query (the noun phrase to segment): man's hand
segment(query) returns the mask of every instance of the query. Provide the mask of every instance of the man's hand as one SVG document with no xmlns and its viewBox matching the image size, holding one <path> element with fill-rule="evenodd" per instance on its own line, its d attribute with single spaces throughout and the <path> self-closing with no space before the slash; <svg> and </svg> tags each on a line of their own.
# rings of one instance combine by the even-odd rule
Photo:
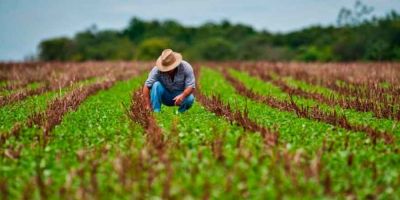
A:
<svg viewBox="0 0 400 200">
<path fill-rule="evenodd" d="M 152 109 L 150 105 L 148 104 L 146 104 L 145 107 L 145 109 L 151 111 Z"/>
<path fill-rule="evenodd" d="M 177 96 L 173 99 L 175 102 L 174 104 L 178 106 L 180 106 L 186 97 L 192 93 L 194 89 L 193 87 L 187 87 L 181 94 Z"/>
<path fill-rule="evenodd" d="M 181 105 L 181 104 L 183 101 L 185 97 L 185 96 L 183 93 L 177 96 L 173 99 L 175 102 L 174 104 L 177 106 Z"/>
</svg>

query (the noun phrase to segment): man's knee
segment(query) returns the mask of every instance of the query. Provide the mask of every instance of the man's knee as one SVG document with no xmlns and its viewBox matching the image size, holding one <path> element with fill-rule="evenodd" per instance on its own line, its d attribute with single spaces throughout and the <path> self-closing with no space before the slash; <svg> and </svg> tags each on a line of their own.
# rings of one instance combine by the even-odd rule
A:
<svg viewBox="0 0 400 200">
<path fill-rule="evenodd" d="M 153 83 L 152 88 L 151 87 L 152 92 L 156 92 L 159 93 L 164 91 L 164 88 L 162 84 L 158 81 L 157 81 Z"/>
<path fill-rule="evenodd" d="M 193 94 L 192 94 L 188 96 L 187 96 L 185 100 L 184 100 L 187 105 L 192 105 L 194 103 L 194 99 L 195 99 Z"/>
<path fill-rule="evenodd" d="M 187 97 L 185 99 L 178 110 L 181 113 L 185 112 L 187 110 L 192 107 L 192 106 L 194 102 L 194 97 L 192 94 Z"/>
<path fill-rule="evenodd" d="M 157 81 L 153 83 L 152 88 L 158 88 L 163 87 L 161 83 L 158 81 Z"/>
</svg>

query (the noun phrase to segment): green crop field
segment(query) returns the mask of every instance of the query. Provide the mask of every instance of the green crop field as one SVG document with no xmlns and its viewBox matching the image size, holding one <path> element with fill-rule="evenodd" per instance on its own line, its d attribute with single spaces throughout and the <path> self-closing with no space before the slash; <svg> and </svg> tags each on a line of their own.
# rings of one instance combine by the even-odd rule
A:
<svg viewBox="0 0 400 200">
<path fill-rule="evenodd" d="M 195 102 L 192 108 L 182 114 L 177 114 L 177 108 L 163 106 L 161 113 L 154 114 L 145 110 L 143 99 L 140 92 L 152 64 L 143 62 L 122 63 L 104 62 L 82 63 L 44 63 L 0 64 L 0 199 L 400 199 L 400 123 L 400 65 L 396 63 L 283 63 L 251 62 L 193 63 L 196 79 Z"/>
</svg>

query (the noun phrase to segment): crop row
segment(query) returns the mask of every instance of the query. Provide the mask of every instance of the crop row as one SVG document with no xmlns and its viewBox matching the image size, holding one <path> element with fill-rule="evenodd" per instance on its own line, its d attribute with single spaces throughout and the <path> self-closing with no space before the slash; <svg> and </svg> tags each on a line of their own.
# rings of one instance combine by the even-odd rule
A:
<svg viewBox="0 0 400 200">
<path fill-rule="evenodd" d="M 316 121 L 312 120 L 308 120 L 304 121 L 303 118 L 299 118 L 295 111 L 291 108 L 290 111 L 285 111 L 283 107 L 287 105 L 290 109 L 292 102 L 284 103 L 281 106 L 282 101 L 276 99 L 271 101 L 278 104 L 272 106 L 263 102 L 259 102 L 247 97 L 246 98 L 246 94 L 240 96 L 238 92 L 232 85 L 226 85 L 228 84 L 220 81 L 226 80 L 225 79 L 222 74 L 217 73 L 213 70 L 205 69 L 207 75 L 204 79 L 208 80 L 208 76 L 217 79 L 222 79 L 216 83 L 212 84 L 212 87 L 221 88 L 213 92 L 218 92 L 217 95 L 220 95 L 224 100 L 229 100 L 236 108 L 247 109 L 250 118 L 253 118 L 260 122 L 259 120 L 266 123 L 270 125 L 287 126 L 284 122 L 290 119 L 297 121 L 302 121 L 307 124 L 310 122 L 310 127 L 312 123 L 315 127 L 319 127 L 324 126 L 329 130 L 329 126 L 324 125 L 327 123 L 320 123 Z M 254 116 L 257 112 L 261 112 L 267 114 L 262 118 L 257 118 Z M 286 119 L 282 121 L 279 121 L 281 114 L 283 120 L 286 115 Z M 243 91 L 248 91 L 246 87 L 242 85 Z M 264 97 L 263 96 L 256 94 L 252 91 L 252 95 Z M 354 136 L 360 137 L 360 134 L 355 134 Z M 271 116 L 271 113 L 274 113 L 274 117 Z M 253 109 L 254 113 L 250 112 Z M 270 124 L 274 122 L 277 124 Z M 220 84 L 217 87 L 216 84 Z M 292 129 L 296 129 L 293 126 Z M 283 136 L 281 131 L 281 136 Z M 204 85 L 201 86 L 204 88 Z"/>
<path fill-rule="evenodd" d="M 231 63 L 225 63 L 224 65 L 232 67 L 246 69 L 244 68 L 263 69 L 281 76 L 291 76 L 309 83 L 323 85 L 331 88 L 340 92 L 342 86 L 349 89 L 352 88 L 356 90 L 360 90 L 369 89 L 363 86 L 367 86 L 376 89 L 380 88 L 387 93 L 395 94 L 399 92 L 398 88 L 400 81 L 398 75 L 400 72 L 400 65 L 397 63 L 284 63 L 276 62 L 278 63 L 262 62 L 251 63 L 241 62 L 235 62 Z M 345 88 L 342 92 L 347 93 Z"/>
<path fill-rule="evenodd" d="M 56 79 L 73 79 L 73 77 L 79 78 L 86 77 L 92 77 L 103 76 L 109 73 L 114 74 L 118 71 L 123 71 L 128 72 L 133 69 L 138 69 L 147 68 L 150 63 L 134 62 L 88 62 L 78 63 L 70 62 L 72 63 L 60 62 L 28 62 L 26 63 L 0 63 L 0 80 L 5 82 L 5 84 L 0 85 L 0 90 L 10 90 L 24 87 L 28 84 L 35 82 L 51 83 L 57 81 Z"/>
<path fill-rule="evenodd" d="M 117 146 L 109 146 L 110 142 L 97 144 L 92 147 L 84 145 L 80 147 L 81 138 L 94 144 L 99 140 L 86 135 L 82 138 L 71 128 L 64 134 L 58 130 L 63 129 L 68 125 L 77 127 L 68 115 L 76 116 L 86 114 L 85 120 L 97 120 L 88 118 L 93 111 L 87 108 L 88 102 L 99 95 L 92 96 L 80 106 L 77 111 L 68 113 L 60 126 L 56 128 L 49 143 L 44 150 L 38 152 L 33 149 L 28 153 L 26 149 L 17 160 L 23 163 L 28 162 L 34 154 L 39 157 L 38 167 L 34 169 L 28 167 L 25 172 L 19 175 L 20 180 L 28 180 L 22 186 L 22 196 L 26 198 L 40 197 L 45 198 L 61 197 L 66 198 L 97 198 L 108 195 L 127 196 L 142 198 L 158 195 L 165 198 L 179 197 L 180 195 L 206 197 L 217 197 L 228 196 L 223 191 L 229 192 L 231 197 L 239 195 L 246 197 L 254 196 L 253 192 L 260 192 L 263 184 L 273 185 L 275 181 L 260 177 L 257 173 L 262 173 L 265 164 L 270 163 L 268 168 L 273 169 L 277 166 L 283 170 L 285 166 L 291 166 L 291 170 L 277 171 L 273 177 L 277 181 L 288 175 L 295 181 L 301 179 L 303 171 L 308 173 L 307 184 L 297 181 L 296 186 L 279 185 L 279 191 L 266 191 L 264 195 L 274 196 L 282 194 L 287 188 L 295 191 L 311 183 L 314 178 L 319 174 L 320 167 L 314 169 L 313 157 L 308 157 L 300 152 L 277 151 L 272 154 L 276 159 L 271 163 L 266 158 L 266 152 L 262 153 L 262 149 L 256 150 L 252 141 L 257 138 L 261 146 L 264 142 L 263 136 L 251 139 L 244 136 L 242 131 L 238 131 L 226 122 L 222 122 L 203 110 L 196 106 L 194 115 L 188 116 L 189 118 L 205 115 L 203 123 L 192 123 L 188 120 L 182 120 L 183 124 L 199 127 L 202 134 L 209 134 L 213 139 L 207 144 L 207 148 L 202 150 L 201 146 L 189 149 L 184 139 L 179 136 L 183 130 L 175 133 L 180 127 L 172 125 L 173 129 L 166 137 L 147 137 L 155 132 L 160 132 L 159 128 L 149 128 L 152 120 L 137 120 L 142 118 L 152 119 L 148 112 L 143 112 L 143 102 L 138 92 L 134 94 L 129 114 L 136 121 L 143 125 L 147 145 L 128 145 L 122 149 Z M 155 141 L 163 141 L 163 154 L 153 154 L 152 147 L 158 147 L 151 138 L 160 138 Z M 21 182 L 14 183 L 5 181 L 5 185 L 14 189 L 12 190 L 5 189 L 11 196 L 15 195 L 15 185 Z M 192 142 L 201 138 L 194 132 L 187 132 L 187 139 Z M 215 127 L 220 126 L 218 131 L 207 132 L 206 122 L 213 123 Z M 34 170 L 35 179 L 27 179 L 21 175 Z M 247 177 L 246 170 L 260 165 L 251 177 Z M 226 129 L 232 129 L 233 137 L 226 135 Z M 228 149 L 232 144 L 237 146 L 238 152 Z M 229 179 L 224 179 L 224 172 L 227 168 L 229 172 Z M 231 162 L 239 162 L 246 168 L 241 168 Z M 201 165 L 214 170 L 202 170 Z M 111 88 L 108 95 L 117 92 Z M 185 165 L 185 160 L 193 162 L 189 165 Z M 195 179 L 204 180 L 197 183 L 193 182 Z M 251 183 L 256 179 L 260 179 L 258 183 Z M 113 128 L 121 124 L 109 125 Z M 212 157 L 208 157 L 208 152 L 212 152 Z M 100 103 L 107 103 L 104 98 Z M 70 143 L 68 138 L 75 138 Z M 307 192 L 311 192 L 311 187 L 308 187 Z M 177 188 L 183 193 L 176 193 Z M 215 174 L 215 178 L 207 179 Z M 190 176 L 185 175 L 189 170 Z M 186 156 L 182 159 L 179 155 Z M 259 160 L 254 164 L 254 159 Z M 182 181 L 187 184 L 182 185 Z M 195 152 L 195 156 L 191 156 Z M 298 170 L 294 170 L 297 166 Z"/>
<path fill-rule="evenodd" d="M 238 93 L 256 101 L 267 104 L 272 107 L 283 111 L 287 111 L 296 113 L 298 117 L 301 117 L 324 122 L 350 130 L 364 132 L 371 138 L 375 145 L 377 139 L 382 139 L 388 144 L 393 143 L 394 139 L 393 135 L 389 133 L 385 132 L 381 132 L 369 127 L 358 125 L 354 125 L 349 122 L 347 118 L 343 115 L 339 114 L 334 110 L 330 112 L 324 111 L 320 109 L 318 105 L 314 105 L 310 107 L 301 107 L 296 104 L 291 95 L 289 100 L 281 100 L 276 98 L 272 96 L 266 96 L 258 94 L 249 89 L 242 83 L 233 77 L 225 70 L 223 74 L 227 80 L 231 83 Z"/>
<path fill-rule="evenodd" d="M 340 198 L 359 199 L 394 198 L 399 194 L 395 188 L 400 186 L 397 161 L 399 157 L 397 143 L 388 145 L 378 139 L 373 146 L 373 140 L 364 134 L 336 127 L 318 120 L 299 117 L 295 110 L 280 109 L 258 101 L 235 89 L 239 85 L 228 80 L 233 76 L 243 89 L 248 90 L 255 81 L 232 71 L 226 74 L 207 68 L 200 69 L 195 65 L 197 83 L 195 104 L 188 112 L 177 115 L 173 113 L 174 108 L 163 107 L 162 113 L 152 113 L 146 110 L 140 91 L 145 75 L 126 81 L 119 81 L 105 90 L 101 89 L 85 98 L 70 92 L 47 106 L 60 111 L 52 111 L 53 127 L 45 146 L 38 141 L 45 130 L 36 124 L 31 128 L 21 128 L 19 138 L 10 137 L 2 147 L 0 169 L 0 192 L 12 199 L 62 198 L 69 199 L 96 199 L 100 198 L 137 199 L 161 198 L 166 199 L 195 198 L 211 199 L 258 198 Z M 260 90 L 266 90 L 265 83 L 257 83 L 258 90 L 250 91 L 253 96 L 267 96 Z M 300 109 L 297 113 L 302 113 L 298 98 L 294 96 L 289 106 Z M 277 104 L 287 97 L 284 92 L 277 93 Z M 65 111 L 64 107 L 71 106 L 75 109 Z M 82 88 L 74 90 L 85 93 Z"/>
<path fill-rule="evenodd" d="M 63 116 L 66 112 L 76 110 L 79 105 L 89 96 L 94 94 L 100 90 L 107 89 L 114 85 L 115 82 L 126 79 L 133 75 L 140 73 L 136 70 L 137 71 L 130 71 L 129 73 L 119 74 L 114 77 L 78 88 L 68 93 L 64 97 L 59 97 L 50 102 L 45 111 L 32 113 L 30 115 L 26 122 L 29 127 L 32 127 L 34 123 L 43 129 L 43 139 L 46 141 L 50 132 L 51 132 L 53 128 L 61 122 Z M 1 137 L 0 144 L 4 143 L 8 137 L 13 136 L 18 137 L 21 127 L 22 129 L 21 123 L 16 123 L 13 127 L 10 132 L 6 132 L 1 134 L 0 139 Z M 109 75 L 110 77 L 113 75 Z"/>
<path fill-rule="evenodd" d="M 251 89 L 258 94 L 268 96 L 272 96 L 284 101 L 289 101 L 293 100 L 295 103 L 301 107 L 309 107 L 318 106 L 322 110 L 326 112 L 331 113 L 335 112 L 341 115 L 344 115 L 350 123 L 359 126 L 368 126 L 376 130 L 391 133 L 397 135 L 400 131 L 399 127 L 396 120 L 387 119 L 383 118 L 376 118 L 373 113 L 369 112 L 361 112 L 351 109 L 346 109 L 339 106 L 331 106 L 328 104 L 322 103 L 311 98 L 307 98 L 286 92 L 279 87 L 274 84 L 273 85 L 273 81 L 264 81 L 257 77 L 251 76 L 246 73 L 241 72 L 234 70 L 229 70 L 230 74 L 242 82 L 247 88 Z M 307 85 L 300 85 L 304 88 L 309 87 L 310 89 L 314 89 L 313 86 Z M 315 88 L 316 89 L 320 89 L 321 93 L 323 90 L 319 88 Z"/>
<path fill-rule="evenodd" d="M 331 94 L 327 96 L 319 92 L 313 91 L 308 91 L 299 87 L 295 87 L 291 86 L 283 80 L 282 76 L 276 76 L 274 77 L 269 74 L 262 71 L 261 68 L 256 69 L 245 68 L 245 70 L 254 76 L 258 76 L 265 81 L 271 82 L 275 85 L 281 88 L 281 90 L 294 95 L 312 99 L 327 104 L 331 106 L 339 106 L 346 109 L 353 109 L 357 111 L 364 112 L 373 112 L 375 117 L 382 118 L 394 119 L 399 120 L 400 116 L 399 95 L 395 94 L 391 97 L 386 97 L 386 93 L 383 88 L 367 90 L 377 94 L 381 96 L 377 98 L 361 98 L 362 95 L 358 95 L 357 92 L 351 91 L 354 89 L 348 90 L 352 97 Z"/>
<path fill-rule="evenodd" d="M 45 131 L 38 126 L 22 129 L 20 137 L 10 139 L 3 147 L 1 162 L 1 179 L 5 181 L 8 194 L 15 199 L 26 195 L 30 198 L 44 198 L 65 197 L 72 194 L 91 196 L 96 191 L 103 190 L 101 182 L 106 182 L 107 178 L 106 173 L 102 172 L 100 167 L 109 167 L 109 161 L 106 166 L 100 165 L 99 161 L 108 160 L 107 156 L 116 153 L 110 146 L 116 144 L 119 148 L 125 144 L 129 147 L 128 137 L 138 133 L 137 128 L 132 128 L 123 106 L 129 104 L 129 91 L 142 84 L 144 76 L 139 78 L 117 82 L 107 90 L 102 86 L 110 86 L 104 82 L 92 88 L 102 88 L 96 94 L 92 93 L 86 99 L 79 95 L 74 101 L 69 101 L 67 96 L 77 97 L 71 93 L 64 98 L 63 105 L 75 102 L 72 106 L 78 106 L 77 101 L 81 101 L 79 107 L 74 111 L 63 113 L 63 107 L 60 112 L 54 111 L 55 116 L 64 115 L 60 124 L 55 126 L 45 146 L 39 140 Z M 4 156 L 3 152 L 9 152 L 21 147 L 18 157 L 13 157 Z M 86 183 L 86 172 L 93 181 L 94 185 Z M 77 183 L 82 187 L 74 193 Z M 13 181 L 16 173 L 19 181 Z M 139 144 L 141 140 L 137 140 L 134 144 Z M 88 92 L 96 89 L 88 89 Z M 99 178 L 99 182 L 94 180 Z"/>
<path fill-rule="evenodd" d="M 239 124 L 246 130 L 254 132 L 259 132 L 262 136 L 266 145 L 270 146 L 274 146 L 278 143 L 279 133 L 272 130 L 268 128 L 261 126 L 248 118 L 248 111 L 244 109 L 244 112 L 236 111 L 232 111 L 229 104 L 225 105 L 217 96 L 213 96 L 210 98 L 206 96 L 201 92 L 200 85 L 197 79 L 197 85 L 199 85 L 197 89 L 196 95 L 199 102 L 205 107 L 209 110 L 214 113 L 218 116 L 222 116 L 232 123 L 235 122 Z M 196 72 L 197 76 L 200 76 L 200 69 L 196 67 Z"/>
<path fill-rule="evenodd" d="M 103 79 L 90 79 L 92 80 L 81 81 L 76 83 L 69 87 L 63 88 L 57 91 L 50 91 L 45 93 L 41 95 L 33 96 L 29 97 L 25 100 L 13 103 L 0 108 L 0 132 L 7 132 L 12 129 L 12 127 L 18 123 L 25 123 L 30 116 L 34 113 L 43 112 L 46 108 L 49 103 L 55 99 L 63 97 L 66 94 L 80 87 L 84 87 L 85 86 L 93 83 L 96 81 L 100 81 Z"/>
<path fill-rule="evenodd" d="M 143 70 L 145 67 L 139 67 L 131 64 L 125 63 L 113 65 L 106 65 L 103 63 L 63 64 L 55 65 L 49 63 L 44 66 L 37 65 L 39 66 L 32 68 L 20 69 L 20 66 L 16 67 L 10 66 L 8 68 L 4 67 L 5 76 L 9 76 L 8 78 L 12 80 L 19 80 L 27 84 L 32 83 L 31 77 L 38 77 L 39 79 L 33 81 L 39 81 L 43 84 L 36 88 L 31 88 L 27 87 L 14 93 L 0 97 L 0 107 L 26 99 L 28 97 L 35 95 L 39 95 L 49 91 L 55 91 L 70 85 L 79 81 L 85 80 L 97 77 L 113 77 L 117 79 L 121 79 L 128 78 L 137 73 L 137 70 Z M 13 74 L 19 73 L 18 76 Z"/>
<path fill-rule="evenodd" d="M 141 92 L 141 90 L 137 90 L 135 91 L 134 91 L 131 103 L 130 110 L 129 108 L 128 114 L 132 121 L 139 123 L 145 130 L 146 134 L 146 138 L 149 144 L 150 145 L 154 148 L 161 152 L 162 152 L 165 147 L 164 140 L 161 130 L 158 126 L 153 115 L 152 114 L 150 110 L 144 109 L 146 107 L 145 104 L 144 98 Z"/>
<path fill-rule="evenodd" d="M 242 109 L 247 107 L 249 118 L 254 120 L 263 125 L 278 127 L 282 143 L 286 143 L 286 147 L 291 151 L 298 151 L 301 149 L 308 153 L 313 152 L 322 152 L 321 160 L 319 165 L 324 167 L 321 175 L 323 178 L 317 188 L 324 187 L 323 182 L 331 186 L 324 189 L 329 193 L 341 196 L 353 196 L 366 198 L 368 196 L 373 197 L 391 195 L 391 188 L 400 183 L 397 180 L 398 174 L 393 171 L 397 168 L 397 164 L 391 159 L 397 159 L 396 150 L 396 144 L 392 147 L 384 145 L 380 142 L 373 146 L 369 145 L 372 139 L 367 139 L 360 134 L 335 128 L 331 129 L 323 123 L 315 122 L 298 118 L 287 112 L 269 108 L 267 104 L 261 104 L 238 95 L 234 88 L 224 83 L 224 78 L 216 72 L 208 69 L 204 69 L 201 82 L 202 90 L 209 95 L 215 94 L 220 96 L 225 103 L 231 103 L 238 107 L 234 109 Z M 383 181 L 391 179 L 389 182 Z M 320 151 L 317 149 L 324 149 Z"/>
<path fill-rule="evenodd" d="M 204 104 L 205 101 L 199 99 L 200 95 L 198 90 L 195 98 L 200 101 L 202 106 L 196 103 L 189 112 L 179 116 L 171 114 L 171 109 L 167 108 L 165 113 L 157 116 L 158 121 L 165 130 L 170 140 L 174 140 L 178 136 L 178 144 L 171 148 L 173 155 L 171 161 L 175 167 L 172 184 L 180 193 L 174 192 L 175 198 L 181 195 L 197 198 L 233 198 L 237 197 L 248 198 L 264 197 L 275 198 L 284 196 L 289 197 L 298 192 L 303 196 L 313 195 L 318 196 L 328 194 L 331 189 L 329 185 L 329 179 L 321 163 L 321 159 L 323 154 L 321 150 L 311 154 L 301 151 L 290 151 L 285 144 L 275 144 L 265 141 L 265 137 L 257 132 L 248 131 L 248 127 L 237 121 L 232 121 L 228 117 L 238 113 L 234 111 L 230 112 L 226 110 L 227 105 L 215 102 L 215 97 L 203 97 L 210 100 L 214 98 L 212 105 Z M 220 108 L 213 108 L 217 103 L 225 110 L 222 116 Z"/>
<path fill-rule="evenodd" d="M 302 189 L 302 195 L 310 195 L 313 183 L 316 179 L 321 182 L 322 189 L 317 192 L 314 187 L 314 195 L 330 194 L 330 176 L 325 177 L 326 173 L 322 175 L 324 168 L 321 164 L 322 151 L 318 151 L 314 156 L 301 151 L 290 152 L 283 143 L 278 144 L 278 133 L 256 123 L 247 117 L 247 112 L 233 111 L 229 105 L 225 104 L 216 96 L 208 97 L 201 92 L 201 88 L 198 84 L 196 91 L 196 98 L 202 106 L 196 104 L 189 112 L 179 116 L 174 116 L 169 108 L 157 117 L 162 127 L 166 128 L 167 138 L 173 141 L 179 136 L 178 145 L 170 149 L 174 154 L 172 161 L 176 167 L 174 171 L 174 178 L 171 184 L 179 188 L 179 194 L 205 198 L 218 198 L 225 197 L 232 198 L 240 196 L 244 198 L 253 198 L 259 195 L 274 198 L 278 196 L 291 196 L 283 191 L 297 193 Z M 185 182 L 186 186 L 182 188 L 180 179 L 186 180 L 185 175 L 189 172 L 191 177 Z M 242 130 L 234 131 L 236 124 L 241 126 Z M 199 71 L 196 71 L 197 77 L 200 77 Z M 188 195 L 187 188 L 191 189 Z"/>
<path fill-rule="evenodd" d="M 399 66 L 394 64 L 390 64 L 380 67 L 368 65 L 364 65 L 357 63 L 357 65 L 345 65 L 347 64 L 321 66 L 284 63 L 273 64 L 271 63 L 260 63 L 252 65 L 244 64 L 237 64 L 233 63 L 235 68 L 248 71 L 253 75 L 257 75 L 265 79 L 270 79 L 272 75 L 277 75 L 278 78 L 285 77 L 292 77 L 313 85 L 320 85 L 326 87 L 340 95 L 327 96 L 330 100 L 335 99 L 336 104 L 341 103 L 341 105 L 362 111 L 373 111 L 377 117 L 384 117 L 397 119 L 400 108 L 400 83 L 398 79 L 399 71 Z"/>
</svg>

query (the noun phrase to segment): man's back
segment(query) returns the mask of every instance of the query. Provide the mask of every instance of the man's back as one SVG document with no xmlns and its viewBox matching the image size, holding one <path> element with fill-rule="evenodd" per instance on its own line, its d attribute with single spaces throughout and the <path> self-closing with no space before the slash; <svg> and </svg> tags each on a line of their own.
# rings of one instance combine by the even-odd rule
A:
<svg viewBox="0 0 400 200">
<path fill-rule="evenodd" d="M 161 81 L 160 82 L 167 90 L 172 91 L 183 91 L 186 87 L 191 87 L 195 88 L 195 77 L 194 75 L 192 66 L 187 62 L 183 60 L 182 61 L 178 66 L 175 74 L 173 79 L 166 73 L 160 72 L 157 67 L 154 67 L 151 71 L 145 83 L 147 87 L 151 88 L 153 84 L 157 81 Z"/>
</svg>

